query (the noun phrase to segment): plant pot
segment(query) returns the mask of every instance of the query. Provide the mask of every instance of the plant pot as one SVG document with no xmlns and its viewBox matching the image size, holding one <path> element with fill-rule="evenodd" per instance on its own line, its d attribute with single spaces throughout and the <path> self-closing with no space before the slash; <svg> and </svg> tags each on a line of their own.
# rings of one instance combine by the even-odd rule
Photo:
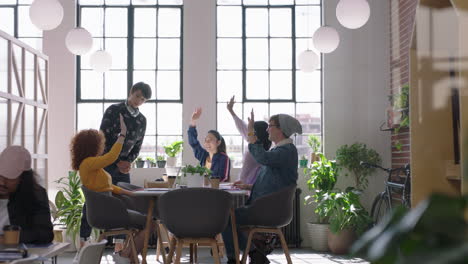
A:
<svg viewBox="0 0 468 264">
<path fill-rule="evenodd" d="M 139 168 L 143 168 L 145 163 L 147 163 L 143 160 L 140 160 L 136 161 L 136 167 Z"/>
<path fill-rule="evenodd" d="M 157 167 L 160 168 L 164 168 L 166 164 L 166 161 L 164 160 L 159 161 L 158 159 L 157 163 Z"/>
<path fill-rule="evenodd" d="M 310 161 L 311 165 L 314 161 L 318 161 L 319 160 L 319 156 L 314 152 L 310 154 Z"/>
<path fill-rule="evenodd" d="M 350 229 L 344 229 L 346 230 L 342 230 L 336 234 L 330 231 L 328 234 L 328 245 L 330 249 L 331 252 L 335 254 L 347 254 L 350 248 L 354 242 L 357 238 L 356 234 L 355 234 L 354 230 Z"/>
<path fill-rule="evenodd" d="M 328 242 L 329 224 L 328 224 L 307 223 L 307 228 L 309 235 L 311 243 L 311 247 L 313 250 L 322 252 L 329 251 Z"/>
<path fill-rule="evenodd" d="M 175 157 L 167 157 L 166 164 L 167 167 L 175 167 L 177 163 L 177 158 Z"/>
<path fill-rule="evenodd" d="M 62 242 L 71 243 L 65 251 L 66 252 L 75 252 L 79 249 L 80 245 L 80 238 L 78 233 L 74 239 L 73 239 L 69 233 L 68 235 L 67 229 L 62 229 L 63 239 L 64 241 Z"/>
<path fill-rule="evenodd" d="M 307 168 L 308 160 L 306 159 L 302 160 L 299 160 L 299 167 L 302 168 Z"/>
<path fill-rule="evenodd" d="M 199 174 L 200 173 L 195 174 L 187 173 L 186 177 L 187 179 L 187 187 L 191 188 L 196 187 L 203 187 L 204 183 L 204 176 Z"/>
</svg>

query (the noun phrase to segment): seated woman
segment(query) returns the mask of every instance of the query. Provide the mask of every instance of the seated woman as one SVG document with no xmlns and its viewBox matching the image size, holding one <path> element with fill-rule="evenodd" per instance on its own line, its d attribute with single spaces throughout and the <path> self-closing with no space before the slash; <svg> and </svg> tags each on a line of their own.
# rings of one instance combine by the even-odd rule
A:
<svg viewBox="0 0 468 264">
<path fill-rule="evenodd" d="M 41 244 L 50 243 L 53 239 L 53 230 L 47 193 L 45 189 L 37 183 L 34 171 L 32 170 L 30 153 L 24 148 L 20 146 L 8 146 L 0 155 L 0 233 L 4 225 L 15 225 L 21 227 L 19 242 Z"/>
<path fill-rule="evenodd" d="M 111 176 L 103 169 L 113 163 L 119 157 L 127 131 L 125 123 L 122 116 L 120 114 L 120 133 L 118 138 L 109 152 L 103 155 L 105 141 L 104 134 L 94 129 L 82 130 L 72 138 L 71 146 L 72 168 L 79 171 L 81 181 L 84 186 L 93 191 L 107 193 L 110 195 L 132 195 L 132 192 L 121 188 L 112 184 Z M 80 236 L 84 241 L 90 236 L 92 229 L 89 225 L 86 219 L 86 204 L 83 208 L 80 230 Z M 115 262 L 120 263 L 130 263 L 129 257 L 131 252 L 129 248 L 115 254 L 114 255 Z M 135 239 L 136 246 L 138 253 L 143 248 L 143 232 L 140 232 Z M 135 216 L 135 220 L 144 222 L 146 217 L 140 214 Z"/>
<path fill-rule="evenodd" d="M 202 108 L 197 108 L 192 115 L 192 116 L 188 132 L 189 143 L 193 150 L 195 156 L 199 161 L 201 166 L 204 166 L 212 171 L 212 177 L 220 178 L 220 182 L 228 182 L 230 177 L 230 160 L 226 153 L 226 145 L 224 140 L 218 131 L 214 130 L 209 130 L 204 141 L 204 149 L 200 144 L 197 138 L 196 122 L 200 117 L 202 113 Z"/>
<path fill-rule="evenodd" d="M 253 157 L 247 149 L 243 156 L 242 166 L 239 178 L 233 185 L 238 187 L 238 188 L 250 190 L 254 183 L 261 166 Z M 264 121 L 255 121 L 254 126 L 254 130 L 255 134 L 262 145 L 267 152 L 270 148 L 273 143 L 269 140 L 267 131 L 268 127 L 268 123 Z M 242 136 L 244 140 L 248 141 L 248 131 L 247 124 L 237 116 L 233 109 L 235 102 L 234 95 L 227 104 L 227 108 L 234 120 L 237 129 Z"/>
</svg>

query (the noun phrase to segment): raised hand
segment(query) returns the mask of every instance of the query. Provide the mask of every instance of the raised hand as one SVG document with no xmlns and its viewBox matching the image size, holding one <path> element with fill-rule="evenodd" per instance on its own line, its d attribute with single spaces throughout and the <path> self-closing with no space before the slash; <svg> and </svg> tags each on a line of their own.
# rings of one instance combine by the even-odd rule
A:
<svg viewBox="0 0 468 264">
<path fill-rule="evenodd" d="M 191 120 L 191 126 L 195 126 L 196 124 L 196 119 L 197 121 L 200 117 L 202 113 L 202 108 L 200 107 L 198 108 L 196 108 L 192 115 Z"/>
<path fill-rule="evenodd" d="M 248 132 L 251 133 L 249 132 L 254 132 L 254 124 L 255 120 L 254 119 L 254 115 L 253 108 L 252 108 L 250 116 L 248 119 Z"/>
<path fill-rule="evenodd" d="M 233 107 L 235 103 L 235 96 L 232 96 L 230 100 L 227 104 L 227 108 L 230 113 L 233 114 L 234 114 Z"/>
<path fill-rule="evenodd" d="M 123 117 L 122 114 L 119 114 L 120 118 L 120 125 L 121 131 L 119 132 L 123 135 L 126 135 L 127 131 L 127 128 Z"/>
</svg>

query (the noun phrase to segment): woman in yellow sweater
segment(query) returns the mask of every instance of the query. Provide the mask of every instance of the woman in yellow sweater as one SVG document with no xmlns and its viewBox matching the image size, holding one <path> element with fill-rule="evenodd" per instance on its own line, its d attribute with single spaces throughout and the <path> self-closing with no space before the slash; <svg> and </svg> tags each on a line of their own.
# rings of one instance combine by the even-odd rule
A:
<svg viewBox="0 0 468 264">
<path fill-rule="evenodd" d="M 120 132 L 117 140 L 109 152 L 103 155 L 105 143 L 105 138 L 102 132 L 92 129 L 82 130 L 73 137 L 71 145 L 72 168 L 79 171 L 81 181 L 84 186 L 92 191 L 101 192 L 110 192 L 119 195 L 132 195 L 132 192 L 121 188 L 112 184 L 111 176 L 103 169 L 113 163 L 120 155 L 127 131 L 123 118 L 120 114 Z M 89 225 L 86 219 L 86 205 L 84 205 L 80 229 L 80 236 L 83 243 L 88 239 L 91 233 L 92 229 Z M 130 262 L 127 256 L 123 257 L 115 256 L 115 257 L 128 259 L 117 261 L 120 263 Z"/>
</svg>

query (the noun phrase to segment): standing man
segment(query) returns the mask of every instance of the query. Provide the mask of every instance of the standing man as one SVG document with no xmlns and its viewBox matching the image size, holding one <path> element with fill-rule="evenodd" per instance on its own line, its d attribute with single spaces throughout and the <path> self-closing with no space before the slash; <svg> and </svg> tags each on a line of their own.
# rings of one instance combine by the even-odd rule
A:
<svg viewBox="0 0 468 264">
<path fill-rule="evenodd" d="M 129 97 L 125 102 L 114 104 L 108 107 L 105 112 L 99 129 L 104 133 L 106 139 L 104 153 L 109 152 L 120 133 L 119 114 L 122 114 L 128 131 L 119 157 L 114 163 L 104 169 L 112 176 L 112 184 L 116 185 L 119 182 L 125 182 L 130 183 L 130 177 L 129 173 L 131 164 L 138 156 L 144 139 L 146 128 L 146 117 L 140 112 L 138 107 L 144 104 L 147 100 L 151 98 L 152 91 L 150 86 L 143 82 L 138 82 L 131 88 Z"/>
</svg>

